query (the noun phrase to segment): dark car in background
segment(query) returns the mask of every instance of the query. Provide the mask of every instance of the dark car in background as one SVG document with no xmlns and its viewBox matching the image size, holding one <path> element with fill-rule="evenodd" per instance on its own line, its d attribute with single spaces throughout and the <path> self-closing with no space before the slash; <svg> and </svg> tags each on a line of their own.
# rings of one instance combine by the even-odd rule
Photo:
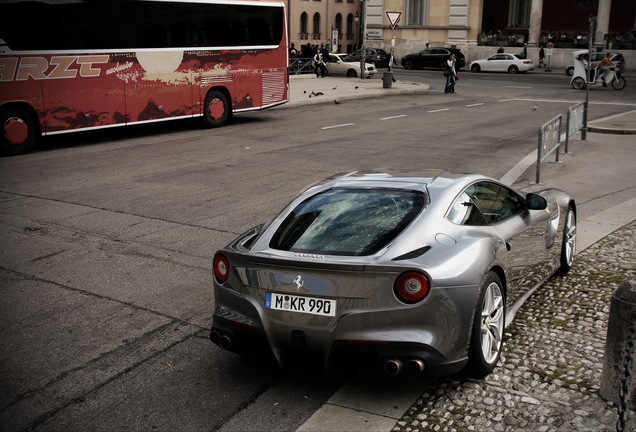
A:
<svg viewBox="0 0 636 432">
<path fill-rule="evenodd" d="M 456 66 L 456 70 L 458 70 L 465 66 L 465 58 L 459 49 L 455 48 L 435 47 L 431 47 L 423 50 L 418 53 L 411 54 L 404 56 L 401 60 L 401 65 L 406 69 L 416 69 L 431 68 L 442 69 L 445 65 L 451 54 L 455 54 L 457 59 Z"/>
<path fill-rule="evenodd" d="M 379 48 L 365 48 L 365 52 L 364 56 L 366 61 L 364 62 L 372 64 L 377 68 L 384 67 L 388 67 L 390 59 L 390 54 L 384 50 Z M 363 49 L 356 49 L 351 55 L 352 58 L 360 62 L 363 54 Z"/>
</svg>

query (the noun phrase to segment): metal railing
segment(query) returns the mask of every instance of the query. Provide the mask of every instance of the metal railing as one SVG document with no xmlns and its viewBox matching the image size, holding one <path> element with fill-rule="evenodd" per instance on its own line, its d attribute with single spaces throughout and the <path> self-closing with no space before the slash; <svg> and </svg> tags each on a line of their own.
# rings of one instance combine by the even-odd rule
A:
<svg viewBox="0 0 636 432">
<path fill-rule="evenodd" d="M 569 137 L 573 135 L 584 127 L 584 121 L 585 103 L 583 102 L 569 108 L 567 113 L 566 126 L 566 131 L 564 151 L 565 153 L 569 153 Z"/>
<path fill-rule="evenodd" d="M 315 72 L 312 59 L 302 58 L 296 59 L 290 59 L 290 63 L 288 69 L 289 74 L 292 75 L 310 74 L 314 74 Z"/>
<path fill-rule="evenodd" d="M 539 134 L 537 158 L 536 180 L 536 184 L 540 184 L 541 163 L 549 157 L 552 153 L 556 152 L 556 158 L 555 162 L 559 162 L 560 139 L 562 119 L 562 114 L 560 114 L 551 120 L 545 123 L 540 129 Z"/>
</svg>

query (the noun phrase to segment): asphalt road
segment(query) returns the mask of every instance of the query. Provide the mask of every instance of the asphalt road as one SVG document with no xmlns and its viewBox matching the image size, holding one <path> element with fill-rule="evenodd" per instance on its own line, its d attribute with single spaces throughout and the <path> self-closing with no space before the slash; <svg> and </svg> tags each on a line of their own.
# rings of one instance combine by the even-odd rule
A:
<svg viewBox="0 0 636 432">
<path fill-rule="evenodd" d="M 240 232 L 271 217 L 305 187 L 335 172 L 378 167 L 404 168 L 441 167 L 451 170 L 479 172 L 499 178 L 535 147 L 538 127 L 584 97 L 553 76 L 462 74 L 455 95 L 443 95 L 440 74 L 435 71 L 396 71 L 397 79 L 428 79 L 440 93 L 354 100 L 341 103 L 286 107 L 237 116 L 232 125 L 216 130 L 201 129 L 195 120 L 51 137 L 36 153 L 0 159 L 0 344 L 0 430 L 215 430 L 221 428 L 287 430 L 298 428 L 343 382 L 323 379 L 316 365 L 300 365 L 297 370 L 282 373 L 268 358 L 242 358 L 219 350 L 207 338 L 214 308 L 210 277 L 212 255 Z M 622 92 L 595 90 L 589 115 L 592 119 L 624 112 L 626 104 L 635 104 L 634 90 L 629 87 Z"/>
</svg>

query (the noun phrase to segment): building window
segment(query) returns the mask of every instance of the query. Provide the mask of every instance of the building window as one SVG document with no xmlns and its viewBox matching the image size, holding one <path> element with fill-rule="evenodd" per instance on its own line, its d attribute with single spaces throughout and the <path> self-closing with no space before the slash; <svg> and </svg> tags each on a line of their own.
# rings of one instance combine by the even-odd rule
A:
<svg viewBox="0 0 636 432">
<path fill-rule="evenodd" d="M 407 0 L 407 10 L 408 14 L 407 19 L 407 24 L 412 25 L 424 25 L 425 0 Z"/>
<path fill-rule="evenodd" d="M 353 21 L 354 18 L 352 14 L 351 13 L 347 15 L 346 40 L 353 40 L 354 36 Z"/>
<path fill-rule="evenodd" d="M 319 40 L 320 38 L 320 13 L 316 12 L 313 16 L 313 24 L 312 39 L 315 40 Z"/>
<path fill-rule="evenodd" d="M 509 20 L 509 26 L 516 28 L 528 28 L 529 26 L 531 10 L 531 0 L 512 0 L 510 5 Z"/>
<path fill-rule="evenodd" d="M 300 32 L 299 39 L 303 40 L 307 40 L 309 38 L 308 35 L 308 14 L 305 12 L 303 12 L 300 17 Z"/>
<path fill-rule="evenodd" d="M 338 13 L 335 18 L 335 27 L 338 31 L 338 38 L 341 42 L 343 31 L 342 14 Z"/>
</svg>

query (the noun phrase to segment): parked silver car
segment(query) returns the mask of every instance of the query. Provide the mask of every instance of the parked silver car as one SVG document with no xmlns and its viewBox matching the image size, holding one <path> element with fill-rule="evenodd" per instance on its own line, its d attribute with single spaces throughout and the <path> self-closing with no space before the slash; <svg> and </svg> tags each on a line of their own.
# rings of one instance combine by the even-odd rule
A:
<svg viewBox="0 0 636 432">
<path fill-rule="evenodd" d="M 443 375 L 457 372 L 468 366 L 475 375 L 486 375 L 494 369 L 502 351 L 504 328 L 528 293 L 556 271 L 568 272 L 573 263 L 576 240 L 576 205 L 570 196 L 556 188 L 523 195 L 490 178 L 478 175 L 455 175 L 435 170 L 418 173 L 375 171 L 350 173 L 311 187 L 290 203 L 274 220 L 251 229 L 216 254 L 213 261 L 215 305 L 211 339 L 221 347 L 235 352 L 269 348 L 282 366 L 296 363 L 307 354 L 323 358 L 328 373 L 343 367 L 377 365 L 393 376 L 404 370 L 418 374 Z"/>
</svg>

